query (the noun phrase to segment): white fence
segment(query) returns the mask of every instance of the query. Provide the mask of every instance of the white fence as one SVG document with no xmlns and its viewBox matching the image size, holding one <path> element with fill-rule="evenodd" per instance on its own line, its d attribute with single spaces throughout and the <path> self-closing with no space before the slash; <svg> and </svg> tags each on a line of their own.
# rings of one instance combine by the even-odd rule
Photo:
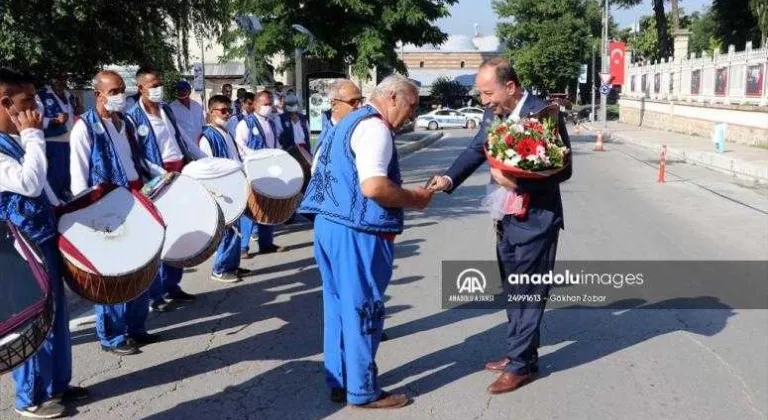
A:
<svg viewBox="0 0 768 420">
<path fill-rule="evenodd" d="M 667 59 L 647 65 L 629 64 L 627 68 L 621 95 L 628 98 L 645 98 L 657 100 L 673 100 L 715 104 L 768 106 L 768 88 L 765 77 L 768 65 L 768 48 L 753 49 L 750 41 L 744 51 L 737 52 L 732 44 L 727 53 L 710 56 L 705 52 L 698 56 L 692 53 L 689 57 L 678 59 Z"/>
</svg>

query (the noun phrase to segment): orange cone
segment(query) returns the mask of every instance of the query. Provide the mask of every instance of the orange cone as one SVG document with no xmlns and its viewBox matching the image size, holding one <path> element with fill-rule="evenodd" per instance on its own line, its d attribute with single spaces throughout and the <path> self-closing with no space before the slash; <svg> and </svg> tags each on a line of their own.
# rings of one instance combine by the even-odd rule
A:
<svg viewBox="0 0 768 420">
<path fill-rule="evenodd" d="M 597 137 L 595 146 L 594 151 L 604 151 L 603 144 L 603 132 L 601 131 L 597 133 Z"/>
<path fill-rule="evenodd" d="M 659 172 L 658 176 L 657 183 L 665 183 L 666 162 L 667 146 L 663 144 L 660 156 Z"/>
</svg>

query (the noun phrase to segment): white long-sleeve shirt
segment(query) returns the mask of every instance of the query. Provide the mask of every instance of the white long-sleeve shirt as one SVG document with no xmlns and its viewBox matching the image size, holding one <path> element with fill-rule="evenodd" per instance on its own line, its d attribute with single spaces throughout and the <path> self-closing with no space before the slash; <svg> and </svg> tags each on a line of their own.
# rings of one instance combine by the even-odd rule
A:
<svg viewBox="0 0 768 420">
<path fill-rule="evenodd" d="M 230 134 L 225 130 L 217 126 L 211 125 L 224 137 L 229 155 L 234 157 L 232 159 L 237 161 L 241 161 L 240 155 L 239 148 L 235 143 Z M 200 150 L 208 156 L 214 156 L 209 140 L 204 134 L 200 142 Z"/>
<path fill-rule="evenodd" d="M 155 135 L 156 140 L 163 162 L 170 162 L 183 160 L 183 154 L 181 149 L 176 140 L 176 131 L 162 107 L 160 109 L 160 117 L 155 116 L 147 112 L 143 101 L 139 101 L 140 106 L 147 116 Z M 204 155 L 197 145 L 197 142 L 193 143 L 186 138 L 182 133 L 181 138 L 185 143 L 193 158 L 196 159 L 203 157 Z M 137 130 L 142 128 L 137 126 Z"/>
<path fill-rule="evenodd" d="M 203 128 L 206 124 L 202 106 L 194 100 L 190 100 L 190 107 L 188 108 L 177 99 L 169 104 L 177 121 L 179 129 L 188 142 L 197 143 L 201 136 Z"/>
<path fill-rule="evenodd" d="M 235 136 L 235 141 L 242 156 L 245 156 L 252 151 L 247 146 L 250 133 L 245 118 L 237 124 Z M 264 132 L 265 139 L 264 140 L 267 148 L 275 148 L 275 144 L 279 149 L 279 143 L 276 138 L 274 133 L 271 128 L 267 119 L 254 113 Z M 255 126 L 253 130 L 258 130 Z"/>
<path fill-rule="evenodd" d="M 91 154 L 93 141 L 89 136 L 85 122 L 81 119 L 73 127 L 70 138 L 70 166 L 71 188 L 72 193 L 76 195 L 88 188 L 91 163 Z M 116 154 L 128 180 L 132 181 L 140 178 L 132 160 L 132 152 L 126 134 L 125 124 L 121 125 L 119 132 L 111 119 L 102 119 L 102 125 L 107 132 Z"/>
<path fill-rule="evenodd" d="M 11 135 L 14 140 L 21 145 L 25 152 L 21 163 L 12 157 L 0 153 L 0 192 L 13 192 L 28 197 L 38 197 L 44 190 L 49 200 L 55 205 L 58 204 L 58 199 L 47 184 L 47 162 L 45 152 L 45 141 L 43 131 L 39 129 L 27 128 L 22 131 L 19 136 Z"/>
<path fill-rule="evenodd" d="M 60 107 L 63 113 L 67 114 L 68 118 L 65 124 L 67 131 L 67 133 L 58 136 L 47 138 L 46 141 L 65 142 L 69 141 L 70 132 L 74 124 L 75 110 L 75 104 L 69 99 L 72 97 L 69 91 L 64 90 L 64 95 L 70 103 L 65 104 L 58 95 L 55 94 L 50 86 L 46 86 L 45 88 L 48 93 L 53 96 Z M 41 113 L 44 114 L 44 105 L 38 94 L 35 98 Z M 43 128 L 47 129 L 52 122 L 52 118 L 43 117 Z"/>
</svg>

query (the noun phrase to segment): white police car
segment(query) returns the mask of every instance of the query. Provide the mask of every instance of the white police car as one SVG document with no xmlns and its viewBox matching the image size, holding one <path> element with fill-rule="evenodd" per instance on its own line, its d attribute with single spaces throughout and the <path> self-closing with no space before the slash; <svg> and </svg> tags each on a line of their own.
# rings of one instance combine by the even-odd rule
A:
<svg viewBox="0 0 768 420">
<path fill-rule="evenodd" d="M 455 110 L 449 109 L 442 109 L 440 110 L 436 110 L 420 116 L 416 120 L 416 127 L 422 128 L 426 128 L 430 130 L 436 130 L 442 128 L 467 128 L 470 120 L 467 116 Z"/>
<path fill-rule="evenodd" d="M 467 116 L 470 120 L 468 124 L 468 128 L 473 129 L 480 125 L 485 111 L 484 109 L 476 107 L 465 107 L 457 110 L 459 112 Z"/>
</svg>

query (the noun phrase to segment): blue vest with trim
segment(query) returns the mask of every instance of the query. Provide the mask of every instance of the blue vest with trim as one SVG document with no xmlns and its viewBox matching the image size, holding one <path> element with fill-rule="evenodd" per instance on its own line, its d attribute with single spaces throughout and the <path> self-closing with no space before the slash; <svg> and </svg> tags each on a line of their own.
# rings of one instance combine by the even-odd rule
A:
<svg viewBox="0 0 768 420">
<path fill-rule="evenodd" d="M 220 158 L 224 158 L 233 159 L 234 157 L 230 156 L 229 149 L 228 149 L 226 140 L 217 129 L 210 125 L 206 125 L 203 129 L 203 135 L 208 141 L 212 152 L 214 157 Z"/>
<path fill-rule="evenodd" d="M 145 112 L 141 107 L 139 101 L 127 112 L 136 128 L 136 132 L 138 143 L 142 157 L 157 165 L 162 167 L 163 163 L 162 157 L 155 134 L 148 117 Z M 175 139 L 184 157 L 185 163 L 194 160 L 190 153 L 178 127 L 173 113 L 170 107 L 166 104 L 162 102 L 161 107 L 165 113 L 175 132 Z"/>
<path fill-rule="evenodd" d="M 48 89 L 43 89 L 37 92 L 40 99 L 43 105 L 44 117 L 50 119 L 55 119 L 57 115 L 64 112 L 58 102 L 56 95 L 46 90 Z M 59 136 L 67 133 L 67 128 L 66 124 L 61 125 L 49 123 L 49 127 L 44 129 L 44 135 L 46 138 Z M 74 106 L 74 98 L 71 94 L 60 99 L 65 103 Z"/>
<path fill-rule="evenodd" d="M 280 123 L 282 127 L 281 138 L 280 142 L 284 150 L 287 150 L 291 147 L 296 145 L 294 136 L 293 125 L 289 114 L 287 112 L 279 115 Z M 310 139 L 306 116 L 302 114 L 297 114 L 300 124 L 304 134 L 304 139 L 307 146 L 310 147 Z"/>
<path fill-rule="evenodd" d="M 403 210 L 399 208 L 391 208 L 382 206 L 375 201 L 364 196 L 361 190 L 353 152 L 351 148 L 351 137 L 354 130 L 361 121 L 368 118 L 380 118 L 378 113 L 372 106 L 364 106 L 348 115 L 335 126 L 330 129 L 327 137 L 323 140 L 319 158 L 298 212 L 308 214 L 321 215 L 332 221 L 360 231 L 376 233 L 401 233 L 403 229 Z M 388 178 L 397 185 L 402 185 L 397 149 L 392 139 L 392 156 L 388 169 Z"/>
<path fill-rule="evenodd" d="M 104 183 L 109 183 L 128 188 L 129 184 L 128 178 L 115 149 L 114 144 L 109 133 L 95 109 L 91 109 L 82 115 L 82 119 L 86 126 L 91 145 L 88 186 L 92 187 Z M 144 177 L 145 179 L 149 177 L 148 169 L 141 164 L 138 155 L 140 153 L 137 147 L 135 137 L 135 129 L 130 121 L 122 114 L 118 114 L 125 128 L 126 136 L 131 149 L 134 166 L 140 178 Z"/>
<path fill-rule="evenodd" d="M 264 130 L 255 115 L 252 114 L 245 117 L 246 124 L 249 132 L 247 146 L 250 149 L 257 150 L 269 147 L 266 142 Z M 276 147 L 279 143 L 279 138 L 277 138 L 277 130 L 275 125 L 270 118 L 266 119 L 271 123 L 270 127 L 275 138 Z"/>
<path fill-rule="evenodd" d="M 0 195 L 0 219 L 9 222 L 20 229 L 30 240 L 39 245 L 55 237 L 58 232 L 52 206 L 43 190 L 38 197 L 29 197 L 9 191 L 3 191 Z M 0 133 L 0 153 L 17 160 L 20 164 L 25 153 L 23 148 L 13 139 L 5 133 Z"/>
</svg>

